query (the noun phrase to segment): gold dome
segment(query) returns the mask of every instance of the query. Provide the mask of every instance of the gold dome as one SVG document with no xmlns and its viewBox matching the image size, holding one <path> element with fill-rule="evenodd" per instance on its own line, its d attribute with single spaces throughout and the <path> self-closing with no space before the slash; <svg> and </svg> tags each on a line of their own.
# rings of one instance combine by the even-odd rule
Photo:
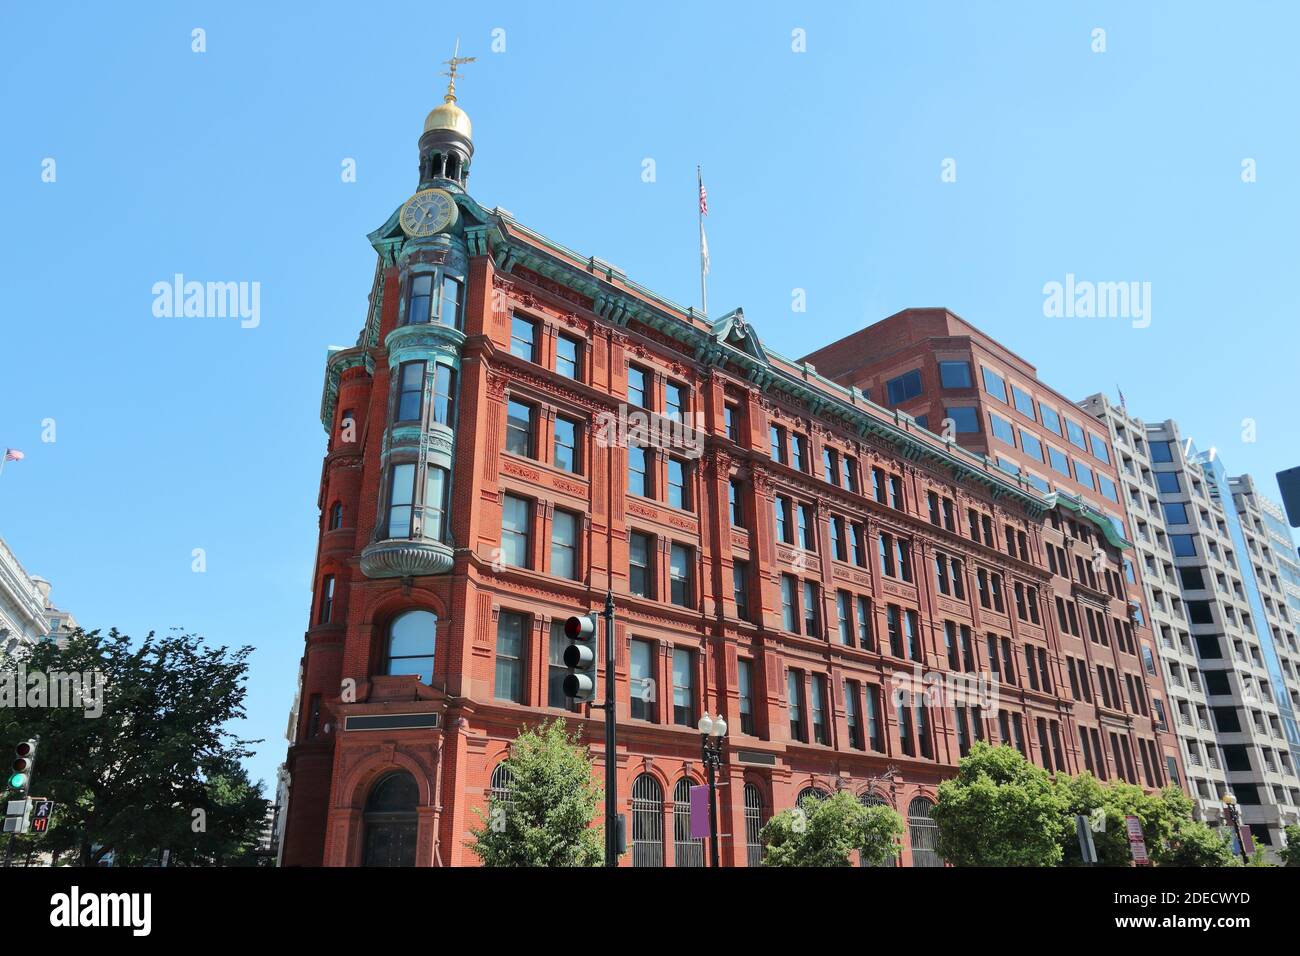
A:
<svg viewBox="0 0 1300 956">
<path fill-rule="evenodd" d="M 428 114 L 424 126 L 424 133 L 437 129 L 445 129 L 454 131 L 468 139 L 472 139 L 472 127 L 470 119 L 466 113 L 456 105 L 454 94 L 447 94 L 444 103 L 436 107 Z"/>
</svg>

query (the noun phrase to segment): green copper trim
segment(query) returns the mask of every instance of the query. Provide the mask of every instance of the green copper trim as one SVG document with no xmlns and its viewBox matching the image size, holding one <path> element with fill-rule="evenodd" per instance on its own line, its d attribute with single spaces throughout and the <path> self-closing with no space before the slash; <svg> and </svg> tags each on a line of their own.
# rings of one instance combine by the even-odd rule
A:
<svg viewBox="0 0 1300 956">
<path fill-rule="evenodd" d="M 1065 492 L 1058 490 L 1044 497 L 1049 509 L 1059 506 L 1074 513 L 1096 525 L 1110 544 L 1120 551 L 1130 549 L 1134 546 L 1121 534 L 1115 524 L 1102 512 L 1095 509 L 1086 502 Z"/>
</svg>

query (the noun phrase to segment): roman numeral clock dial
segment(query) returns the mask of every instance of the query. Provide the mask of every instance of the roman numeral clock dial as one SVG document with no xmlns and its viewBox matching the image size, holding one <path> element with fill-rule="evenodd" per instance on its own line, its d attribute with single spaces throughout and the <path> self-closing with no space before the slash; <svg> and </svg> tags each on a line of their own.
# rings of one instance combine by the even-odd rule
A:
<svg viewBox="0 0 1300 956">
<path fill-rule="evenodd" d="M 427 189 L 416 193 L 403 205 L 400 215 L 400 225 L 407 235 L 413 237 L 424 237 L 433 235 L 446 229 L 454 222 L 457 214 L 456 203 L 449 193 L 440 189 Z"/>
</svg>

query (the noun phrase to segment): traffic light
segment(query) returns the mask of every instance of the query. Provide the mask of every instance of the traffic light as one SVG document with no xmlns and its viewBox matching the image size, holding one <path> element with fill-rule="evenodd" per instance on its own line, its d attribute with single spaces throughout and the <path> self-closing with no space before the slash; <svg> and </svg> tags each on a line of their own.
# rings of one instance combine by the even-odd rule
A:
<svg viewBox="0 0 1300 956">
<path fill-rule="evenodd" d="M 30 786 L 37 748 L 35 740 L 27 740 L 16 745 L 14 753 L 15 755 L 11 765 L 11 773 L 8 779 L 8 786 L 25 794 Z"/>
<path fill-rule="evenodd" d="M 564 650 L 563 661 L 568 670 L 563 682 L 563 692 L 565 696 L 579 702 L 594 700 L 596 690 L 597 660 L 597 614 L 568 617 L 564 626 L 564 633 L 571 643 Z"/>
</svg>

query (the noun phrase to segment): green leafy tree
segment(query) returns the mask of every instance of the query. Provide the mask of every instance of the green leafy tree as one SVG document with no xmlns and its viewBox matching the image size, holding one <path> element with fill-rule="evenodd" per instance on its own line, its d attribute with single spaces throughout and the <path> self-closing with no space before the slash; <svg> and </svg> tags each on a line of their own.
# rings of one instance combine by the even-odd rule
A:
<svg viewBox="0 0 1300 956">
<path fill-rule="evenodd" d="M 1064 866 L 1082 865 L 1082 859 L 1074 823 L 1076 815 L 1082 814 L 1092 821 L 1100 808 L 1104 819 L 1104 829 L 1091 834 L 1100 866 L 1128 866 L 1133 861 L 1127 835 L 1127 817 L 1131 815 L 1138 817 L 1151 860 L 1157 863 L 1164 862 L 1163 855 L 1178 827 L 1191 821 L 1191 801 L 1179 788 L 1170 786 L 1155 796 L 1134 785 L 1119 780 L 1102 785 L 1091 773 L 1086 772 L 1074 777 L 1058 774 L 1055 779 L 1055 786 L 1063 801 L 1067 827 L 1062 844 Z"/>
<path fill-rule="evenodd" d="M 81 706 L 0 706 L 0 741 L 9 742 L 40 735 L 33 793 L 57 801 L 48 833 L 23 837 L 30 845 L 85 865 L 96 865 L 111 852 L 118 863 L 154 862 L 165 848 L 176 862 L 200 865 L 227 862 L 239 855 L 232 848 L 250 846 L 263 827 L 266 803 L 239 766 L 256 741 L 239 739 L 228 726 L 244 716 L 249 648 L 209 647 L 199 635 L 175 632 L 161 638 L 150 632 L 140 644 L 114 629 L 107 633 L 75 631 L 61 648 L 53 642 L 40 642 L 23 658 L 0 659 L 0 694 L 24 693 L 29 704 L 40 679 L 60 674 L 98 675 L 86 688 Z"/>
<path fill-rule="evenodd" d="M 1286 867 L 1300 867 L 1300 824 L 1289 824 L 1284 829 L 1286 844 L 1276 852 Z"/>
<path fill-rule="evenodd" d="M 959 765 L 957 776 L 941 784 L 933 814 L 938 827 L 937 852 L 953 866 L 1053 866 L 1059 864 L 1063 855 L 1062 844 L 1066 826 L 1063 803 L 1047 773 L 1029 762 L 1014 748 L 977 742 Z"/>
<path fill-rule="evenodd" d="M 523 731 L 514 741 L 505 764 L 511 779 L 508 799 L 490 798 L 487 812 L 474 808 L 482 826 L 471 829 L 472 839 L 466 843 L 485 865 L 504 867 L 591 867 L 601 865 L 604 858 L 603 827 L 591 825 L 603 798 L 603 790 L 593 781 L 592 764 L 586 748 L 580 744 L 578 736 L 568 736 L 563 720 L 557 719 Z"/>
<path fill-rule="evenodd" d="M 825 799 L 807 798 L 800 807 L 785 810 L 771 818 L 759 834 L 766 847 L 763 865 L 773 867 L 846 867 L 852 865 L 852 851 L 860 850 L 867 865 L 880 865 L 895 858 L 904 831 L 902 818 L 892 808 L 883 805 L 865 806 L 848 791 L 840 791 Z"/>
<path fill-rule="evenodd" d="M 1232 867 L 1241 865 L 1232 848 L 1231 838 L 1227 830 L 1216 830 L 1199 821 L 1188 819 L 1177 823 L 1167 843 L 1158 853 L 1157 862 L 1164 866 L 1191 867 Z"/>
</svg>

